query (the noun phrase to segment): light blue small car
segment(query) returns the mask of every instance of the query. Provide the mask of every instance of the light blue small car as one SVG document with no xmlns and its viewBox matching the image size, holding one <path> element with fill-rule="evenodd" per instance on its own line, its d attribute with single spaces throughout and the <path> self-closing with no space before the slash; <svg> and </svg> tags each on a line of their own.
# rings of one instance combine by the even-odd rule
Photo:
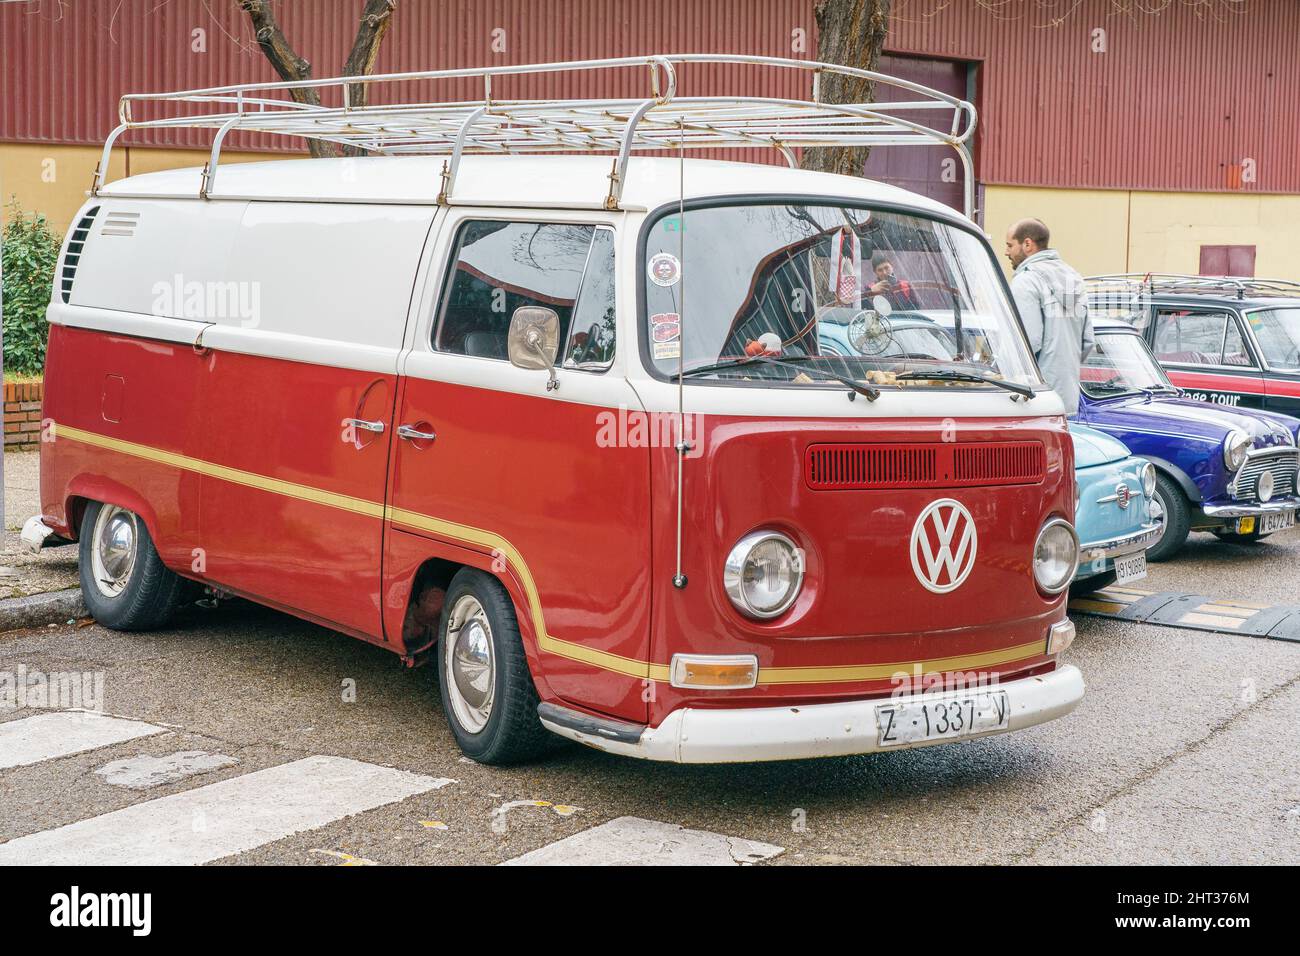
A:
<svg viewBox="0 0 1300 956">
<path fill-rule="evenodd" d="M 1158 539 L 1160 526 L 1152 517 L 1151 502 L 1156 490 L 1157 475 L 1154 466 L 1144 459 L 1132 456 L 1122 442 L 1100 431 L 1072 422 L 1069 426 L 1075 451 L 1076 497 L 1075 527 L 1080 541 L 1079 564 L 1071 590 L 1072 595 L 1087 594 L 1114 583 L 1125 584 L 1146 576 L 1146 548 Z"/>
</svg>

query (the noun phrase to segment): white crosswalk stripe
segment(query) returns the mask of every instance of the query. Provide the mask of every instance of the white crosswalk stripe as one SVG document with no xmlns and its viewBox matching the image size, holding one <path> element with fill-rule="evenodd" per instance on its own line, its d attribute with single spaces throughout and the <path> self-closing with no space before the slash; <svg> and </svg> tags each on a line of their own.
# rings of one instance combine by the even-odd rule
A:
<svg viewBox="0 0 1300 956">
<path fill-rule="evenodd" d="M 166 732 L 164 728 L 137 721 L 88 712 L 52 712 L 0 723 L 0 769 L 33 764 L 55 758 L 92 750 L 138 738 Z"/>
<path fill-rule="evenodd" d="M 0 844 L 0 865 L 198 865 L 253 848 L 443 786 L 451 781 L 337 757 L 314 756 L 154 800 Z"/>
<path fill-rule="evenodd" d="M 501 865 L 514 866 L 541 865 L 717 865 L 730 866 L 751 864 L 775 857 L 784 851 L 784 847 L 635 817 L 621 817 L 510 860 Z"/>
<path fill-rule="evenodd" d="M 458 782 L 344 758 L 318 755 L 230 778 L 0 843 L 0 865 L 197 865 L 242 852 Z M 619 817 L 507 861 L 502 865 L 745 865 L 772 859 L 785 851 L 781 846 L 635 817 Z M 0 770 L 22 767 L 165 733 L 169 729 L 135 720 L 83 712 L 52 712 L 0 723 Z M 239 764 L 233 757 L 199 751 L 180 751 L 159 757 L 144 752 L 114 760 L 95 771 L 102 779 L 118 786 L 143 789 Z M 349 865 L 374 862 L 331 850 L 311 851 L 341 858 Z M 579 808 L 551 807 L 562 817 Z M 518 805 L 552 806 L 536 801 L 513 801 Z"/>
</svg>

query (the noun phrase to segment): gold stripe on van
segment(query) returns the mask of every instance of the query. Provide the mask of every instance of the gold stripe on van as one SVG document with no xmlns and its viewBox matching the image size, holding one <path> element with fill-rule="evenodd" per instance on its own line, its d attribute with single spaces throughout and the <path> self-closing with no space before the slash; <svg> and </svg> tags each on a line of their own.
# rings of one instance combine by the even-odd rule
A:
<svg viewBox="0 0 1300 956">
<path fill-rule="evenodd" d="M 165 464 L 181 469 L 286 496 L 377 518 L 382 517 L 385 511 L 382 504 L 233 468 L 196 458 L 55 423 L 53 427 L 53 438 L 67 438 L 89 445 L 114 451 L 134 457 Z"/>
<path fill-rule="evenodd" d="M 96 447 L 301 500 L 393 522 L 477 546 L 503 557 L 515 571 L 527 598 L 529 614 L 541 651 L 633 678 L 662 682 L 669 681 L 669 665 L 637 660 L 554 637 L 546 629 L 539 593 L 530 569 L 518 550 L 506 538 L 489 531 L 364 499 L 357 498 L 222 465 L 216 463 L 55 423 L 51 435 Z M 756 680 L 758 685 L 859 682 L 889 679 L 900 673 L 932 673 L 978 669 L 1030 658 L 1044 654 L 1044 641 L 987 652 L 929 660 L 879 664 L 811 667 L 772 667 L 761 669 Z"/>
</svg>

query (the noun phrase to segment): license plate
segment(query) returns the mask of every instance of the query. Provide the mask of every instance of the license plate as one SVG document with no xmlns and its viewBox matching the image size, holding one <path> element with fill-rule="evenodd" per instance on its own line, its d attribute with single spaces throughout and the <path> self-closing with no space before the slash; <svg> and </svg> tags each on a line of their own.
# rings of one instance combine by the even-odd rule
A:
<svg viewBox="0 0 1300 956">
<path fill-rule="evenodd" d="M 878 746 L 883 747 L 897 746 L 932 740 L 960 738 L 1007 728 L 1009 721 L 1009 709 L 1005 690 L 964 695 L 923 697 L 912 701 L 878 705 L 876 711 L 878 726 Z"/>
<path fill-rule="evenodd" d="M 1260 530 L 1262 534 L 1272 533 L 1278 531 L 1284 530 L 1293 526 L 1295 522 L 1295 511 L 1286 511 L 1285 512 L 1263 515 L 1260 519 Z"/>
<path fill-rule="evenodd" d="M 1116 575 L 1116 583 L 1124 584 L 1147 577 L 1147 567 L 1146 556 L 1144 552 L 1115 558 L 1114 563 L 1114 568 Z"/>
</svg>

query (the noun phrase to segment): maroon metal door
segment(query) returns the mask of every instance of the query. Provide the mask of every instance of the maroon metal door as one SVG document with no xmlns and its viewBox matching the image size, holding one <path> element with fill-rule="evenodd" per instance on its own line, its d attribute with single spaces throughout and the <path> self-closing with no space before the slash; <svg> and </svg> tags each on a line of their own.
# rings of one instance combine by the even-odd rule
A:
<svg viewBox="0 0 1300 956">
<path fill-rule="evenodd" d="M 955 150 L 940 145 L 929 146 L 889 147 L 874 150 L 868 157 L 864 173 L 866 177 L 913 191 L 937 200 L 959 211 L 963 211 L 963 182 L 965 171 Z M 925 85 L 961 98 L 970 98 L 968 88 L 969 64 L 963 61 L 923 58 L 898 54 L 883 54 L 879 61 L 878 72 Z M 907 91 L 878 84 L 876 91 L 877 103 L 907 98 Z M 923 125 L 934 125 L 934 112 L 915 110 L 898 113 L 902 118 Z"/>
</svg>

